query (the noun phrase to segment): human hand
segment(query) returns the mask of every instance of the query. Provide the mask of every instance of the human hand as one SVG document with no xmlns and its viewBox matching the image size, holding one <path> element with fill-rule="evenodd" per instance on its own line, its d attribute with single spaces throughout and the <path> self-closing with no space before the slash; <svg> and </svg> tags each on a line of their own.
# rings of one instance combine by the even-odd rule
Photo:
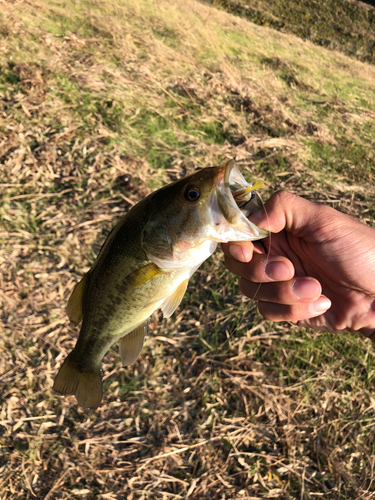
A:
<svg viewBox="0 0 375 500">
<path fill-rule="evenodd" d="M 271 231 L 271 236 L 262 241 L 270 255 L 262 253 L 256 242 L 233 242 L 222 244 L 227 268 L 236 275 L 241 276 L 240 288 L 245 295 L 258 301 L 259 312 L 267 319 L 273 321 L 288 321 L 318 330 L 335 332 L 360 332 L 375 340 L 375 230 L 344 214 L 324 205 L 318 205 L 287 192 L 274 193 L 265 205 L 266 209 L 250 216 L 250 220 L 261 228 Z"/>
</svg>

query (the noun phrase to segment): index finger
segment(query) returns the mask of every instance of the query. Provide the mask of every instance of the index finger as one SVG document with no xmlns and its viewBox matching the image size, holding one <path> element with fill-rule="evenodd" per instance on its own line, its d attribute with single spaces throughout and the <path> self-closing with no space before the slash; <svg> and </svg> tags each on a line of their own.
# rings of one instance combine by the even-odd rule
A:
<svg viewBox="0 0 375 500">
<path fill-rule="evenodd" d="M 243 263 L 250 262 L 253 256 L 254 250 L 254 244 L 250 241 L 243 241 L 239 242 L 222 243 L 221 247 L 225 255 L 238 261 Z"/>
</svg>

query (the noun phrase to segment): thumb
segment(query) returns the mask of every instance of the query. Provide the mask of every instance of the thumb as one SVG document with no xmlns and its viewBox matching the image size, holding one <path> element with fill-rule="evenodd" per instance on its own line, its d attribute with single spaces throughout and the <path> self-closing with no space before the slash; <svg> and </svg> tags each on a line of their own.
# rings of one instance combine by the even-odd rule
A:
<svg viewBox="0 0 375 500">
<path fill-rule="evenodd" d="M 327 209 L 331 209 L 322 205 L 318 205 L 305 199 L 285 191 L 280 191 L 273 194 L 265 204 L 263 208 L 250 216 L 248 219 L 262 229 L 265 229 L 273 233 L 277 233 L 285 229 L 296 236 L 301 237 L 305 236 L 316 228 L 321 225 L 321 219 Z"/>
</svg>

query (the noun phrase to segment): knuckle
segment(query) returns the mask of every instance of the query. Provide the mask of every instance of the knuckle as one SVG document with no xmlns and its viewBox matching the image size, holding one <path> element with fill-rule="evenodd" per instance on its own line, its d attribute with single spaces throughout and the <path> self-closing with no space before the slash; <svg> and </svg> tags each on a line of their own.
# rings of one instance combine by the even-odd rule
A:
<svg viewBox="0 0 375 500">
<path fill-rule="evenodd" d="M 275 203 L 278 204 L 285 205 L 299 198 L 297 196 L 287 191 L 281 190 L 275 192 L 273 196 L 275 199 Z"/>
</svg>

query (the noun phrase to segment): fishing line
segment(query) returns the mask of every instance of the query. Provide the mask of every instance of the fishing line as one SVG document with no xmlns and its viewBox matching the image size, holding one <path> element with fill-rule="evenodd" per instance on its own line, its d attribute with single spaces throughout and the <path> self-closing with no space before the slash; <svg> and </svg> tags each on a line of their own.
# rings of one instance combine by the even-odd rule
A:
<svg viewBox="0 0 375 500">
<path fill-rule="evenodd" d="M 215 350 L 213 356 L 212 360 L 213 362 L 226 345 L 233 337 L 235 333 L 238 329 L 243 323 L 251 308 L 251 304 L 246 307 L 242 314 L 238 324 L 230 333 L 226 340 Z M 268 238 L 266 238 L 267 242 L 267 247 L 264 243 L 263 240 L 259 240 L 253 243 L 255 247 L 255 245 L 262 250 L 262 254 L 266 254 L 265 267 L 268 263 L 271 250 L 271 242 L 272 236 L 270 231 Z M 258 193 L 254 191 L 254 195 L 257 197 L 260 204 L 260 208 L 264 213 L 266 217 L 268 227 L 270 227 L 270 221 L 268 213 L 264 203 L 261 197 Z M 262 282 L 260 282 L 252 300 L 257 303 L 256 297 L 262 285 Z M 210 378 L 212 378 L 212 371 L 213 367 L 211 362 L 210 371 Z"/>
<path fill-rule="evenodd" d="M 261 248 L 266 255 L 266 259 L 265 266 L 266 267 L 269 261 L 269 259 L 271 248 L 271 238 L 272 236 L 270 231 L 268 238 L 267 236 L 268 244 L 268 250 L 262 240 L 259 240 L 256 242 Z M 261 206 L 261 208 L 264 212 L 267 219 L 267 226 L 270 227 L 270 221 L 267 210 L 263 201 L 258 193 L 256 193 L 259 199 Z M 261 281 L 255 293 L 253 300 L 256 301 L 256 296 L 258 293 L 262 284 Z"/>
</svg>

